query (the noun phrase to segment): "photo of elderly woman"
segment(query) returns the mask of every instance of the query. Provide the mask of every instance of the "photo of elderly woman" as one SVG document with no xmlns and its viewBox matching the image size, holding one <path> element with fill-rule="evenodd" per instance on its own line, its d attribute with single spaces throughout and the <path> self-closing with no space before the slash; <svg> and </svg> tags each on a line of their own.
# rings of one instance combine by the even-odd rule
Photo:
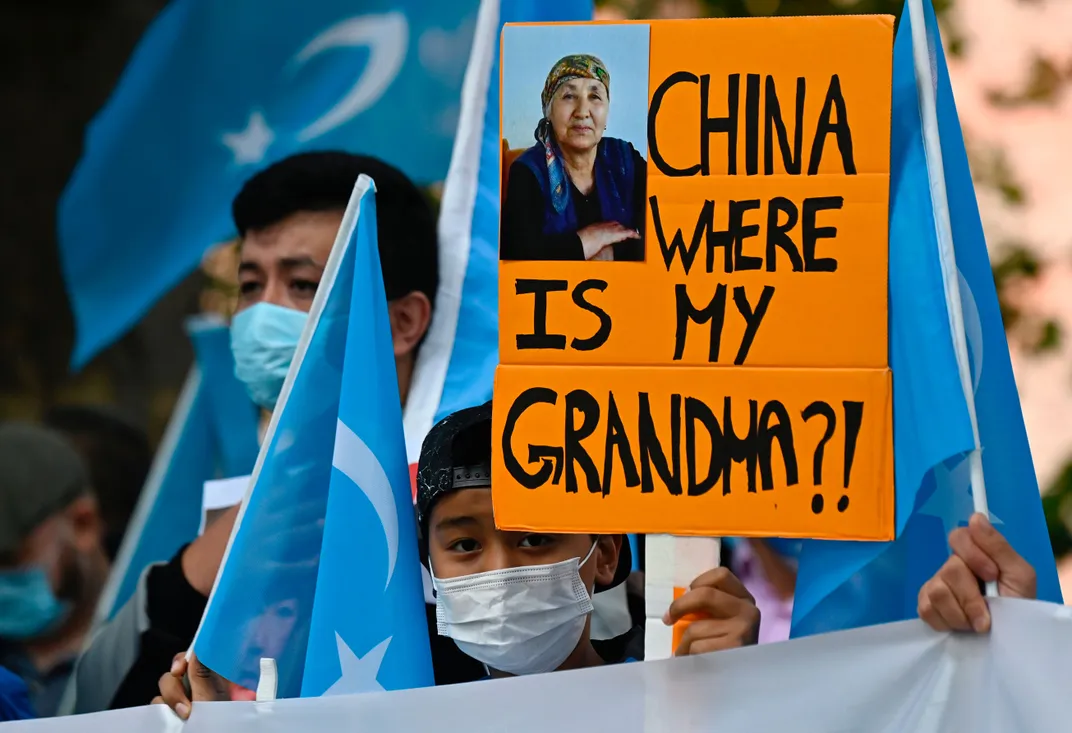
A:
<svg viewBox="0 0 1072 733">
<path fill-rule="evenodd" d="M 611 71 L 597 55 L 572 54 L 559 59 L 548 72 L 540 99 L 543 115 L 535 128 L 535 144 L 514 157 L 510 156 L 504 139 L 503 203 L 501 213 L 500 258 L 504 260 L 609 261 L 643 261 L 644 255 L 643 235 L 645 208 L 646 161 L 631 142 L 607 134 L 612 98 Z M 645 100 L 647 78 L 642 80 Z"/>
</svg>

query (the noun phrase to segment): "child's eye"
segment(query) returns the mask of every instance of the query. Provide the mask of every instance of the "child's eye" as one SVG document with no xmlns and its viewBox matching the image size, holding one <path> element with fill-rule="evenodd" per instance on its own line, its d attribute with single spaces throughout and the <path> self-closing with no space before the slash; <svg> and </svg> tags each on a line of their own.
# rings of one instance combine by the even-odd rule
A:
<svg viewBox="0 0 1072 733">
<path fill-rule="evenodd" d="M 520 547 L 535 548 L 540 548 L 548 546 L 553 542 L 553 538 L 549 535 L 543 534 L 529 534 L 522 538 L 519 544 Z"/>
<path fill-rule="evenodd" d="M 463 538 L 456 541 L 449 545 L 448 549 L 453 552 L 466 553 L 474 552 L 480 549 L 480 545 L 475 539 L 469 538 Z"/>
</svg>

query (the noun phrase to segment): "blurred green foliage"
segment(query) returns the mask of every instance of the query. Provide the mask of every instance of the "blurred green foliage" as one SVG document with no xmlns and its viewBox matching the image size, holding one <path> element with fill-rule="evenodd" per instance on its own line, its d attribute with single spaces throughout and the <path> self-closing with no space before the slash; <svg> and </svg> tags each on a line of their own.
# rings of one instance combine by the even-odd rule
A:
<svg viewBox="0 0 1072 733">
<path fill-rule="evenodd" d="M 1068 463 L 1043 496 L 1042 502 L 1052 548 L 1056 557 L 1062 557 L 1072 552 L 1072 485 L 1072 463 Z"/>
<path fill-rule="evenodd" d="M 1012 92 L 995 88 L 988 92 L 987 98 L 994 105 L 1003 108 L 1017 108 L 1032 105 L 1054 106 L 1059 100 L 1064 87 L 1072 81 L 1072 63 L 1063 69 L 1051 59 L 1036 55 L 1033 60 L 1029 74 L 1022 89 Z"/>
</svg>

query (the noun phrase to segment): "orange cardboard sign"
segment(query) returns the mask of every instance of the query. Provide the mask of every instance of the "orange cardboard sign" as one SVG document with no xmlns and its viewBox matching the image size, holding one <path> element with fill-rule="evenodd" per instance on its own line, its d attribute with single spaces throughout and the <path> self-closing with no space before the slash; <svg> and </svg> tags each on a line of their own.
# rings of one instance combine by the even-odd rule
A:
<svg viewBox="0 0 1072 733">
<path fill-rule="evenodd" d="M 890 372 L 885 369 L 726 369 L 714 376 L 705 368 L 655 369 L 633 367 L 580 369 L 520 366 L 502 369 L 497 376 L 493 436 L 493 494 L 496 523 L 516 529 L 612 533 L 637 531 L 708 536 L 714 524 L 723 535 L 886 540 L 893 509 L 887 493 L 873 490 L 892 483 L 893 458 L 888 439 L 892 407 Z"/>
<path fill-rule="evenodd" d="M 887 328 L 887 262 L 892 18 L 863 16 L 505 26 L 502 44 L 502 198 L 500 244 L 500 359 L 495 390 L 496 451 L 493 478 L 496 520 L 503 528 L 886 540 L 893 535 L 892 425 Z M 621 441 L 647 445 L 636 420 L 659 414 L 657 434 L 688 432 L 687 404 L 723 419 L 723 399 L 733 403 L 733 426 L 768 448 L 747 459 L 749 482 L 732 469 L 737 443 L 726 437 L 723 491 L 675 492 L 683 478 L 675 472 L 649 471 L 647 482 L 633 483 Z M 768 436 L 788 431 L 814 442 L 820 413 L 844 428 L 863 405 L 844 510 L 830 509 L 842 500 L 802 468 L 795 474 L 771 455 Z M 502 432 L 532 389 L 552 389 L 559 401 L 529 407 L 506 443 Z M 674 452 L 673 461 L 710 461 L 710 442 Z M 529 486 L 529 458 L 561 479 Z M 852 441 L 844 434 L 823 443 L 827 462 Z M 592 483 L 591 465 L 599 468 L 598 493 L 575 485 Z M 578 439 L 582 418 L 599 425 Z M 825 511 L 811 511 L 815 496 L 823 497 Z M 761 466 L 761 489 L 750 483 Z M 685 412 L 670 419 L 672 403 Z"/>
</svg>

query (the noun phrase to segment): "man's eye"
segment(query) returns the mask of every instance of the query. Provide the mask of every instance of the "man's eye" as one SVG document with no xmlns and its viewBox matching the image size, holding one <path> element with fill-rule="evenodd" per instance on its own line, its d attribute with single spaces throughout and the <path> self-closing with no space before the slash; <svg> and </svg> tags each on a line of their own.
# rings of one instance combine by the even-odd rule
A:
<svg viewBox="0 0 1072 733">
<path fill-rule="evenodd" d="M 480 549 L 480 544 L 475 539 L 469 538 L 463 538 L 452 543 L 448 548 L 450 550 L 454 552 L 467 553 L 474 552 Z"/>
<path fill-rule="evenodd" d="M 317 290 L 319 283 L 309 280 L 301 280 L 297 279 L 292 281 L 291 287 L 301 293 L 309 296 L 314 295 Z"/>
<path fill-rule="evenodd" d="M 245 296 L 251 295 L 257 292 L 261 286 L 260 282 L 253 280 L 240 282 L 239 287 L 240 293 Z"/>
<path fill-rule="evenodd" d="M 519 544 L 520 547 L 535 548 L 540 548 L 548 546 L 553 542 L 553 538 L 551 536 L 544 534 L 529 534 L 522 538 Z"/>
</svg>

